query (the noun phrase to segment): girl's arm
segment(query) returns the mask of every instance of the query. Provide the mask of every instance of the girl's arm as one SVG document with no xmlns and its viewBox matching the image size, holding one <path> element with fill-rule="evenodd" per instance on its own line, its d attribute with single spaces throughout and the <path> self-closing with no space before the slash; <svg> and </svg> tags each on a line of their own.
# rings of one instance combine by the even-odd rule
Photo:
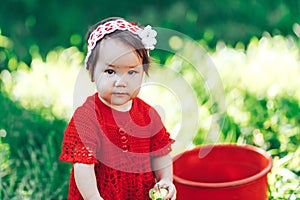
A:
<svg viewBox="0 0 300 200">
<path fill-rule="evenodd" d="M 172 159 L 170 155 L 164 155 L 166 156 L 153 157 L 152 160 L 152 166 L 155 171 L 155 175 L 158 180 L 164 179 L 168 179 L 171 181 L 173 181 L 173 174 Z"/>
<path fill-rule="evenodd" d="M 94 164 L 87 164 L 75 163 L 74 166 L 74 175 L 76 184 L 82 196 L 85 200 L 103 200 L 103 198 L 101 197 L 97 187 L 97 184 L 94 169 Z"/>
<path fill-rule="evenodd" d="M 155 175 L 157 180 L 158 180 L 157 184 L 155 186 L 156 189 L 160 188 L 164 188 L 168 189 L 168 194 L 166 197 L 166 199 L 176 200 L 176 189 L 173 183 L 173 172 L 172 159 L 170 155 L 164 155 L 166 156 L 153 157 L 152 160 L 152 166 L 155 171 Z"/>
</svg>

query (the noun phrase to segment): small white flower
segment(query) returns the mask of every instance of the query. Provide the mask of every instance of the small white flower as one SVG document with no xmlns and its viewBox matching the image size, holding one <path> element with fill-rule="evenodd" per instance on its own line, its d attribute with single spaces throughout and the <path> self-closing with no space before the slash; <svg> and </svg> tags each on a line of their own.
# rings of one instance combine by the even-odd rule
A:
<svg viewBox="0 0 300 200">
<path fill-rule="evenodd" d="M 7 132 L 5 131 L 7 130 L 1 129 L 0 132 L 0 137 L 6 137 Z"/>
<path fill-rule="evenodd" d="M 152 28 L 150 25 L 147 25 L 144 29 L 139 31 L 138 34 L 139 36 L 142 40 L 143 46 L 144 44 L 145 49 L 153 50 L 156 43 L 157 42 L 155 38 L 157 34 L 158 33 L 154 30 Z"/>
</svg>

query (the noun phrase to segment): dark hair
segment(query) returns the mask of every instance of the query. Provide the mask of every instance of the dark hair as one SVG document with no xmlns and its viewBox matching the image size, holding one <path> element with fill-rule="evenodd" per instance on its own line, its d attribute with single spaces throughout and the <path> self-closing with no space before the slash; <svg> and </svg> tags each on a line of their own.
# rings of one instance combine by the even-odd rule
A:
<svg viewBox="0 0 300 200">
<path fill-rule="evenodd" d="M 140 38 L 136 35 L 130 32 L 130 31 L 117 30 L 113 32 L 104 36 L 103 38 L 98 41 L 95 47 L 92 51 L 90 56 L 86 62 L 86 67 L 90 74 L 91 80 L 94 81 L 94 75 L 95 65 L 97 61 L 97 57 L 99 54 L 99 44 L 102 40 L 108 36 L 108 37 L 120 40 L 122 42 L 134 48 L 136 53 L 142 60 L 143 68 L 146 74 L 148 75 L 149 64 L 150 60 L 148 52 L 145 48 Z M 86 35 L 86 40 L 87 42 L 90 36 L 90 35 L 98 26 L 107 22 L 119 19 L 123 19 L 124 18 L 116 17 L 111 17 L 103 20 L 90 27 Z M 137 25 L 141 28 L 143 26 Z"/>
</svg>

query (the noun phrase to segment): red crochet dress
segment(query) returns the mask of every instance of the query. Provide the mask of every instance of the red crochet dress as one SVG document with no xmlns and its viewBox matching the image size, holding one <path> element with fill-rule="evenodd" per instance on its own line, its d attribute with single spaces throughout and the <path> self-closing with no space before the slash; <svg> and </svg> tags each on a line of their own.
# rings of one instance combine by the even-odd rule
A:
<svg viewBox="0 0 300 200">
<path fill-rule="evenodd" d="M 67 162 L 76 163 L 95 164 L 95 173 L 97 181 L 97 187 L 102 197 L 106 200 L 144 200 L 149 199 L 148 195 L 149 189 L 153 187 L 155 183 L 155 179 L 151 165 L 151 158 L 155 156 L 160 156 L 168 154 L 171 150 L 171 145 L 174 141 L 164 127 L 158 114 L 154 109 L 139 98 L 133 99 L 132 108 L 127 112 L 119 112 L 107 106 L 98 98 L 97 92 L 95 95 L 88 97 L 85 103 L 76 110 L 67 127 L 64 134 L 64 138 L 60 160 Z M 74 169 L 72 168 L 70 180 L 68 199 L 75 200 L 79 200 L 83 198 L 77 188 L 74 177 Z"/>
</svg>

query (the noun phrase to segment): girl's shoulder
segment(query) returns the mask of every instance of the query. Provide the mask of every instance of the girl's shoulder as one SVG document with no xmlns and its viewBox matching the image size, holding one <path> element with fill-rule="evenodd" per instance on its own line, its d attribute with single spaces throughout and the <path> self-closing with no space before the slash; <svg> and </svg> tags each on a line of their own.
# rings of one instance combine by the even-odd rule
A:
<svg viewBox="0 0 300 200">
<path fill-rule="evenodd" d="M 145 110 L 147 111 L 153 107 L 149 104 L 145 102 L 145 101 L 138 97 L 137 97 L 133 99 L 133 103 L 134 107 L 138 109 L 139 110 Z"/>
<path fill-rule="evenodd" d="M 133 102 L 133 104 L 134 110 L 139 112 L 140 113 L 145 113 L 147 115 L 159 116 L 159 114 L 157 110 L 152 106 L 140 98 L 138 97 L 136 97 Z"/>
<path fill-rule="evenodd" d="M 86 117 L 90 116 L 94 116 L 99 114 L 98 109 L 99 111 L 99 104 L 97 96 L 97 94 L 93 94 L 95 95 L 88 96 L 83 104 L 76 108 L 73 115 L 75 116 L 79 116 L 82 115 Z"/>
</svg>

